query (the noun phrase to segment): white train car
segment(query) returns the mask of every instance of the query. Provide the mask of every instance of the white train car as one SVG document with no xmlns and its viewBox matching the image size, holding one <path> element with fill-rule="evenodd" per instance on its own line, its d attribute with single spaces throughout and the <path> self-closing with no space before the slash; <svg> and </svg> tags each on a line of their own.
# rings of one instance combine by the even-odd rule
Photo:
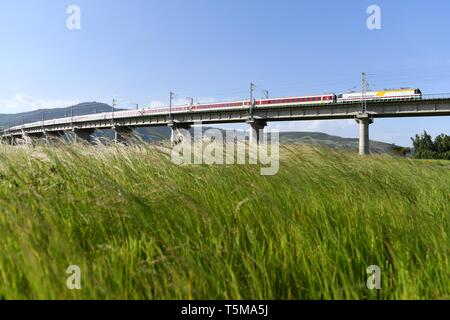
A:
<svg viewBox="0 0 450 320">
<path fill-rule="evenodd" d="M 313 105 L 330 104 L 335 102 L 335 95 L 331 93 L 332 94 L 328 94 L 305 96 L 290 97 L 282 98 L 264 99 L 256 101 L 256 106 L 267 106 L 280 107 L 292 105 Z"/>
<path fill-rule="evenodd" d="M 422 94 L 420 89 L 410 88 L 403 88 L 401 89 L 393 89 L 377 91 L 371 91 L 366 93 L 363 99 L 362 92 L 356 92 L 340 94 L 337 98 L 337 102 L 347 102 L 367 100 L 387 100 L 410 99 L 422 99 Z"/>
</svg>

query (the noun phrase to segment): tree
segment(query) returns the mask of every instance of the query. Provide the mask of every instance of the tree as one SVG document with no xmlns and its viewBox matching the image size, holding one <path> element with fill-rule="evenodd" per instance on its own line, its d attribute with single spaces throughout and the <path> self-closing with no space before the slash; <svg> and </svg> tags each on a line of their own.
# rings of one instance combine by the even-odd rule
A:
<svg viewBox="0 0 450 320">
<path fill-rule="evenodd" d="M 449 151 L 450 151 L 450 136 L 449 136 L 442 134 L 435 138 L 435 143 L 436 151 L 439 153 L 445 153 Z"/>
<path fill-rule="evenodd" d="M 414 153 L 413 157 L 419 159 L 443 159 L 450 160 L 450 136 L 443 134 L 436 137 L 434 141 L 431 136 L 425 130 L 424 133 L 420 136 L 416 134 L 415 138 L 411 138 L 414 148 Z"/>
</svg>

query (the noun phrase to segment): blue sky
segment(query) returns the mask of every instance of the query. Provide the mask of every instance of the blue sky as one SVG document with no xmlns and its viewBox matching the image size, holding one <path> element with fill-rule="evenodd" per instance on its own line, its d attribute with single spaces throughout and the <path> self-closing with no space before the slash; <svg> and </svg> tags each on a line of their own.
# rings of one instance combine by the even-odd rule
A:
<svg viewBox="0 0 450 320">
<path fill-rule="evenodd" d="M 340 92 L 360 86 L 360 73 L 366 70 L 372 89 L 407 86 L 418 87 L 425 93 L 450 93 L 450 43 L 448 39 L 450 4 L 447 0 L 423 1 L 366 1 L 362 0 L 332 1 L 185 0 L 171 1 L 130 0 L 126 1 L 100 0 L 2 0 L 0 4 L 0 113 L 12 113 L 44 107 L 61 107 L 75 102 L 98 101 L 110 103 L 113 98 L 119 99 L 122 107 L 132 107 L 135 102 L 143 106 L 167 103 L 169 90 L 176 92 L 178 102 L 189 96 L 201 101 L 247 98 L 248 83 L 252 81 L 258 85 L 256 95 L 262 95 L 263 88 L 269 90 L 271 96 L 297 95 L 327 92 Z M 410 146 L 409 137 L 424 129 L 433 134 L 450 133 L 450 117 L 436 118 L 394 119 L 376 120 L 371 127 L 371 138 Z M 359 128 L 351 121 L 314 121 L 270 124 L 281 130 L 318 131 L 356 138 Z M 376 3 L 381 9 L 382 30 L 369 30 L 366 25 L 367 7 Z M 68 5 L 78 5 L 81 10 L 81 30 L 69 30 L 66 26 Z"/>
</svg>

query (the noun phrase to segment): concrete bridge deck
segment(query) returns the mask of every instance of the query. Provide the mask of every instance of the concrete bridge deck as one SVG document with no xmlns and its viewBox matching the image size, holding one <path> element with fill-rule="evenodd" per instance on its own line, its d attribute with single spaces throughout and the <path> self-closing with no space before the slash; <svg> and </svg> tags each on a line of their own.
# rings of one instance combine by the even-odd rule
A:
<svg viewBox="0 0 450 320">
<path fill-rule="evenodd" d="M 444 95 L 442 96 L 428 96 L 418 100 L 405 99 L 377 101 L 367 101 L 366 111 L 360 102 L 323 104 L 319 105 L 291 105 L 272 107 L 262 106 L 196 110 L 192 111 L 155 112 L 150 109 L 123 111 L 64 118 L 26 124 L 9 128 L 1 132 L 2 140 L 9 141 L 19 138 L 47 135 L 60 135 L 69 130 L 82 140 L 88 140 L 95 129 L 115 129 L 117 139 L 127 134 L 135 127 L 170 126 L 174 132 L 172 139 L 176 137 L 180 128 L 186 129 L 197 123 L 207 124 L 246 123 L 250 124 L 250 140 L 259 143 L 259 132 L 271 121 L 296 121 L 342 119 L 355 119 L 360 128 L 360 154 L 367 154 L 369 150 L 369 125 L 377 118 L 440 116 L 450 116 L 450 96 Z"/>
</svg>

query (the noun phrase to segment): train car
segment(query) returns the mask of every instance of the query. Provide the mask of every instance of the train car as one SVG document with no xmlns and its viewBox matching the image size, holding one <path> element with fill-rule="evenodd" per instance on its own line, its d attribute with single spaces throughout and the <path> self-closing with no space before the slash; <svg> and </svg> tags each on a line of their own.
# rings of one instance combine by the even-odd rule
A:
<svg viewBox="0 0 450 320">
<path fill-rule="evenodd" d="M 201 110 L 214 109 L 212 110 L 222 109 L 237 108 L 241 108 L 250 104 L 249 101 L 231 101 L 227 102 L 209 103 L 199 104 L 195 104 L 191 106 L 186 107 L 192 110 Z"/>
<path fill-rule="evenodd" d="M 291 105 L 316 105 L 334 103 L 336 99 L 335 94 L 322 94 L 324 95 L 301 96 L 270 99 L 266 99 L 256 100 L 256 106 L 264 107 L 269 106 L 273 107 Z"/>
<path fill-rule="evenodd" d="M 365 94 L 364 100 L 382 100 L 405 99 L 422 99 L 422 94 L 420 89 L 410 88 L 402 88 L 400 89 L 389 89 L 378 91 L 370 91 Z M 361 101 L 363 100 L 363 96 L 361 92 L 353 92 L 351 93 L 346 93 L 338 95 L 337 102 L 344 102 Z"/>
<path fill-rule="evenodd" d="M 334 103 L 336 100 L 336 95 L 332 93 L 330 94 L 304 96 L 300 96 L 280 98 L 262 99 L 255 100 L 255 107 L 282 107 L 292 105 L 317 105 Z M 250 106 L 250 100 L 242 100 L 238 101 L 219 102 L 209 103 L 199 103 L 191 105 L 173 106 L 171 110 L 172 113 L 191 111 L 218 110 L 222 109 L 247 108 Z M 149 114 L 165 114 L 171 111 L 168 107 L 162 107 L 158 108 L 147 108 L 140 111 L 142 115 Z"/>
<path fill-rule="evenodd" d="M 147 108 L 141 111 L 143 115 L 144 114 L 165 114 L 170 112 L 175 113 L 190 111 L 215 110 L 234 108 L 241 108 L 245 106 L 249 106 L 250 105 L 249 101 L 230 101 L 228 102 L 206 103 L 199 103 L 191 105 L 182 105 L 174 106 L 170 109 L 169 107 L 151 108 Z"/>
</svg>

